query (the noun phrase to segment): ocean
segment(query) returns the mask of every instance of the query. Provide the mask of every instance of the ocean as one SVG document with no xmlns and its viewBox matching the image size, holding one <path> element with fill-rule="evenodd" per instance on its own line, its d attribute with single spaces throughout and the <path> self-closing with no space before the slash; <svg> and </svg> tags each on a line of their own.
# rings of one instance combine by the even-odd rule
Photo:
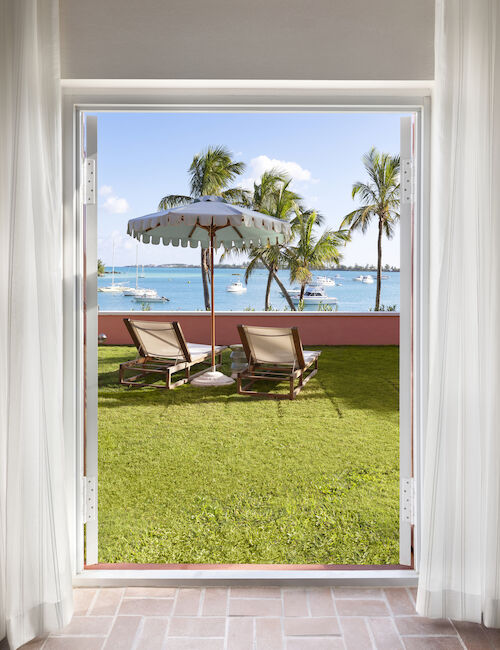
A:
<svg viewBox="0 0 500 650">
<path fill-rule="evenodd" d="M 169 302 L 149 303 L 151 311 L 196 311 L 204 309 L 200 268 L 160 268 L 144 267 L 144 277 L 139 279 L 139 287 L 155 289 L 159 295 L 168 298 Z M 215 268 L 215 311 L 228 311 L 263 310 L 268 271 L 262 269 L 255 270 L 249 280 L 246 292 L 240 294 L 227 292 L 226 287 L 238 279 L 244 284 L 244 269 L 232 268 Z M 330 297 L 335 296 L 338 301 L 334 310 L 344 312 L 367 312 L 374 307 L 376 284 L 365 284 L 352 279 L 360 275 L 372 275 L 375 281 L 376 273 L 364 271 L 334 271 L 314 271 L 314 276 L 328 276 L 335 280 L 336 286 L 325 286 L 325 293 Z M 131 297 L 115 294 L 98 292 L 98 303 L 100 311 L 142 311 L 146 302 L 137 302 Z M 386 279 L 382 280 L 381 303 L 387 306 L 395 306 L 399 312 L 400 296 L 399 272 L 383 272 Z M 135 267 L 115 267 L 115 283 L 124 283 L 135 288 L 136 272 Z M 284 310 L 288 308 L 286 301 L 281 295 L 277 284 L 273 282 L 270 299 L 273 310 Z M 112 280 L 111 273 L 98 278 L 98 286 L 109 286 Z M 279 276 L 286 288 L 291 287 L 288 271 L 279 271 Z M 317 310 L 318 306 L 308 306 L 306 310 Z"/>
</svg>

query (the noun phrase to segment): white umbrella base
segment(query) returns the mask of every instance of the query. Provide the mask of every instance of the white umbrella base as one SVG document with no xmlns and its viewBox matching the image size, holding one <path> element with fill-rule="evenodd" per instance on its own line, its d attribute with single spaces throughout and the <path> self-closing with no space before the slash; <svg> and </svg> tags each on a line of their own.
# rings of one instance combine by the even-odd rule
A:
<svg viewBox="0 0 500 650">
<path fill-rule="evenodd" d="M 205 387 L 222 386 L 234 384 L 234 380 L 226 375 L 218 371 L 211 370 L 204 373 L 195 378 L 190 382 L 192 386 Z"/>
</svg>

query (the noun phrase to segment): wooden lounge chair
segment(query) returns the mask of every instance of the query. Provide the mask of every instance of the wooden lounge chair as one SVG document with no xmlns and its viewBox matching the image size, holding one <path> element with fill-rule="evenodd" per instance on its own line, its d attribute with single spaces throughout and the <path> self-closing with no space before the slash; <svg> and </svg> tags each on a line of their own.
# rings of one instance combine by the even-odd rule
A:
<svg viewBox="0 0 500 650">
<path fill-rule="evenodd" d="M 129 386 L 171 389 L 186 383 L 195 377 L 211 369 L 211 349 L 210 345 L 187 343 L 178 322 L 145 321 L 133 320 L 126 318 L 124 322 L 138 351 L 138 357 L 134 360 L 126 362 L 120 364 L 119 376 L 121 384 Z M 221 356 L 226 347 L 222 346 L 216 346 L 216 367 L 221 366 Z M 208 367 L 191 375 L 191 368 L 199 363 Z M 173 382 L 172 375 L 183 370 L 186 376 Z M 151 377 L 152 381 L 145 381 L 146 377 Z M 159 375 L 159 379 L 154 379 L 154 375 Z M 164 380 L 164 384 L 155 383 Z"/>
<path fill-rule="evenodd" d="M 249 367 L 237 373 L 237 389 L 239 394 L 248 395 L 255 395 L 280 399 L 294 399 L 304 386 L 318 372 L 318 359 L 321 351 L 304 351 L 297 328 L 276 328 L 239 325 L 238 329 Z M 289 381 L 289 393 L 256 392 L 248 389 L 258 380 L 274 381 L 276 382 Z M 311 370 L 306 377 L 306 370 Z"/>
</svg>

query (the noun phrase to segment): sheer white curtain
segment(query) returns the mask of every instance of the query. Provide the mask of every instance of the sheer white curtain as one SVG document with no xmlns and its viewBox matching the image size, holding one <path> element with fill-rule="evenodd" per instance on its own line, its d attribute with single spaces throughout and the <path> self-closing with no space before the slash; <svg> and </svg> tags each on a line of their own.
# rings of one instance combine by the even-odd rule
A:
<svg viewBox="0 0 500 650">
<path fill-rule="evenodd" d="M 0 639 L 7 635 L 11 648 L 16 648 L 32 638 L 68 623 L 72 613 L 71 573 L 63 476 L 62 382 L 62 284 L 61 267 L 62 249 L 61 150 L 58 0 L 0 0 Z"/>
<path fill-rule="evenodd" d="M 433 112 L 431 239 L 430 369 L 428 423 L 426 435 L 421 572 L 417 603 L 419 614 L 483 622 L 488 626 L 500 627 L 500 207 L 500 7 L 498 0 L 436 0 L 436 83 Z"/>
</svg>

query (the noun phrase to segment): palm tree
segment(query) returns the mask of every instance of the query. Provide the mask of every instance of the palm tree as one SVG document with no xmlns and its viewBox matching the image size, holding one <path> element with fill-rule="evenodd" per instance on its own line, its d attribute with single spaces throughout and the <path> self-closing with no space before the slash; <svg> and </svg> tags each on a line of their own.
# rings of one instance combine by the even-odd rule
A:
<svg viewBox="0 0 500 650">
<path fill-rule="evenodd" d="M 99 258 L 97 261 L 97 270 L 98 276 L 103 276 L 105 273 L 105 265 L 103 261 Z"/>
<path fill-rule="evenodd" d="M 209 146 L 202 152 L 194 156 L 188 171 L 190 179 L 190 195 L 168 195 L 163 197 L 159 204 L 158 209 L 163 210 L 190 202 L 194 199 L 206 195 L 213 195 L 220 196 L 230 202 L 237 203 L 246 203 L 248 199 L 246 191 L 239 188 L 228 188 L 229 184 L 244 171 L 246 165 L 242 162 L 235 162 L 232 158 L 233 154 L 224 146 Z M 205 309 L 210 310 L 210 297 L 208 284 L 209 272 L 208 249 L 201 249 L 201 268 L 204 296 Z"/>
<path fill-rule="evenodd" d="M 296 244 L 287 246 L 283 253 L 284 258 L 290 271 L 290 281 L 300 283 L 300 303 L 303 299 L 305 288 L 312 278 L 311 268 L 325 268 L 333 263 L 338 264 L 342 258 L 339 247 L 344 245 L 351 238 L 348 230 L 335 231 L 328 229 L 319 235 L 315 235 L 315 229 L 321 221 L 316 212 L 308 210 L 303 212 L 297 211 L 296 216 L 292 222 L 292 231 L 296 239 Z"/>
<path fill-rule="evenodd" d="M 284 173 L 277 169 L 273 169 L 263 173 L 259 183 L 254 183 L 253 193 L 250 204 L 253 209 L 278 219 L 289 220 L 296 210 L 300 208 L 300 201 L 301 197 L 290 189 L 292 179 Z M 270 292 L 273 279 L 277 282 L 291 309 L 295 311 L 295 307 L 285 287 L 278 277 L 277 272 L 283 262 L 282 250 L 283 244 L 252 246 L 248 252 L 250 259 L 245 275 L 246 283 L 260 261 L 268 271 L 268 276 L 265 295 L 265 310 L 270 310 Z"/>
<path fill-rule="evenodd" d="M 368 153 L 363 156 L 363 163 L 369 178 L 369 183 L 356 182 L 352 189 L 352 198 L 360 197 L 362 206 L 345 216 L 341 224 L 341 228 L 348 226 L 351 231 L 360 230 L 365 234 L 372 218 L 378 218 L 378 230 L 377 251 L 378 255 L 377 268 L 377 280 L 375 306 L 375 312 L 380 310 L 381 277 L 382 263 L 382 239 L 384 232 L 389 240 L 393 237 L 396 223 L 400 220 L 399 208 L 400 204 L 400 182 L 399 178 L 400 166 L 400 157 L 378 152 L 373 146 Z"/>
</svg>

